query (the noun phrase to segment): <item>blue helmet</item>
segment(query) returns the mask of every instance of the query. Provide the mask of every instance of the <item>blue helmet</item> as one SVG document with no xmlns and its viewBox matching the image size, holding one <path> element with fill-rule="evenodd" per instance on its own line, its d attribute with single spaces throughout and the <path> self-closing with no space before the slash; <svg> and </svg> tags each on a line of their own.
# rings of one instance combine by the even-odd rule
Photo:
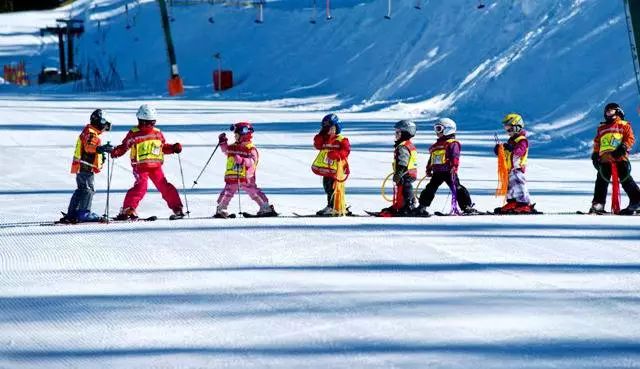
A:
<svg viewBox="0 0 640 369">
<path fill-rule="evenodd" d="M 321 123 L 321 127 L 323 128 L 327 128 L 333 126 L 337 127 L 336 128 L 336 134 L 339 134 L 341 131 L 340 119 L 339 118 L 336 114 L 331 113 L 324 116 Z"/>
</svg>

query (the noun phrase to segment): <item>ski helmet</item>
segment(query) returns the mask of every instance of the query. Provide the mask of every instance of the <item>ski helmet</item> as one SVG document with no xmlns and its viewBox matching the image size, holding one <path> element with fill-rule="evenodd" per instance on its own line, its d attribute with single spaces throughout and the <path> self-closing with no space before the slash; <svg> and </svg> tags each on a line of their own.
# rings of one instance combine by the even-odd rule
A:
<svg viewBox="0 0 640 369">
<path fill-rule="evenodd" d="M 241 140 L 245 140 L 247 141 L 252 139 L 252 134 L 254 130 L 253 126 L 248 122 L 239 122 L 230 126 L 230 130 L 240 135 L 241 136 Z"/>
<path fill-rule="evenodd" d="M 139 107 L 136 116 L 138 120 L 149 121 L 154 121 L 154 123 L 157 119 L 157 112 L 155 108 L 154 107 L 147 104 L 144 104 Z"/>
<path fill-rule="evenodd" d="M 508 132 L 513 132 L 517 133 L 521 131 L 524 127 L 524 123 L 523 119 L 520 114 L 513 113 L 509 113 L 503 118 L 502 123 L 505 128 Z"/>
<path fill-rule="evenodd" d="M 612 121 L 614 116 L 616 115 L 620 117 L 620 119 L 624 119 L 625 117 L 624 112 L 620 106 L 616 103 L 609 103 L 605 106 L 604 111 L 604 119 L 607 121 Z M 607 115 L 607 114 L 610 110 L 614 110 L 616 112 L 615 113 L 611 115 Z"/>
<path fill-rule="evenodd" d="M 111 129 L 111 124 L 108 120 L 106 116 L 106 115 L 102 109 L 97 109 L 91 114 L 90 119 L 90 124 L 101 131 L 110 131 Z"/>
<path fill-rule="evenodd" d="M 416 133 L 417 129 L 416 123 L 411 120 L 399 120 L 401 121 L 396 122 L 394 126 L 394 128 L 402 132 L 406 132 L 409 136 L 409 138 L 414 137 Z"/>
<path fill-rule="evenodd" d="M 456 122 L 453 120 L 449 118 L 441 118 L 434 126 L 434 131 L 437 133 L 441 133 L 445 136 L 447 136 L 456 133 L 457 127 Z"/>
<path fill-rule="evenodd" d="M 321 127 L 324 128 L 328 128 L 332 126 L 336 126 L 336 134 L 339 134 L 341 131 L 341 124 L 339 117 L 335 114 L 331 113 L 324 116 L 321 122 Z"/>
</svg>

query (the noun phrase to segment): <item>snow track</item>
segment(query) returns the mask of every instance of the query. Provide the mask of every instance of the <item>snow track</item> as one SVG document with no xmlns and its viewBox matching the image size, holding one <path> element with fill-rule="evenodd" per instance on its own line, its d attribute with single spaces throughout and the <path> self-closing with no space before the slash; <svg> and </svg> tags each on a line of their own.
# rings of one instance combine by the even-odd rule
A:
<svg viewBox="0 0 640 369">
<path fill-rule="evenodd" d="M 640 284 L 637 242 L 640 236 L 639 218 L 620 224 L 612 217 L 549 216 L 523 217 L 500 217 L 500 224 L 490 217 L 407 219 L 349 218 L 331 219 L 259 219 L 164 221 L 145 223 L 0 229 L 2 296 L 0 300 L 0 367 L 27 368 L 35 366 L 57 368 L 76 366 L 96 368 L 141 366 L 244 367 L 358 367 L 419 366 L 428 361 L 437 367 L 535 367 L 524 357 L 536 357 L 536 367 L 633 367 L 638 359 L 640 305 L 637 296 Z"/>
</svg>

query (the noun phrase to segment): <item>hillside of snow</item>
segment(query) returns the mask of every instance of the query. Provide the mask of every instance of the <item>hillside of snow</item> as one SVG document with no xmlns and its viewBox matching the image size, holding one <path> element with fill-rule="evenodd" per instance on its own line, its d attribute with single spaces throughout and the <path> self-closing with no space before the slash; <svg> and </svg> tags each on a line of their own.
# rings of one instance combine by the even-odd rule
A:
<svg viewBox="0 0 640 369">
<path fill-rule="evenodd" d="M 17 87 L 0 83 L 0 365 L 0 369 L 358 368 L 528 369 L 537 368 L 640 368 L 640 217 L 586 216 L 574 212 L 590 208 L 596 172 L 586 157 L 604 102 L 620 101 L 634 121 L 635 85 L 621 0 L 556 0 L 485 1 L 484 10 L 471 0 L 422 0 L 422 10 L 413 9 L 414 2 L 393 0 L 391 20 L 384 20 L 387 0 L 334 0 L 330 22 L 319 8 L 313 25 L 311 0 L 267 1 L 264 24 L 253 23 L 257 9 L 203 5 L 171 8 L 173 36 L 186 89 L 183 97 L 167 97 L 168 63 L 155 0 L 78 0 L 56 11 L 0 14 L 0 64 L 25 58 L 30 74 L 57 63 L 56 39 L 39 36 L 38 29 L 70 15 L 85 19 L 86 31 L 77 44 L 80 63 L 116 64 L 124 83 L 123 90 L 98 93 L 79 92 L 74 85 Z M 491 210 L 504 202 L 494 196 L 496 184 L 495 131 L 504 142 L 499 119 L 510 110 L 523 113 L 533 136 L 526 174 L 533 203 L 544 215 L 407 218 L 364 217 L 364 211 L 389 206 L 380 194 L 383 180 L 391 171 L 394 121 L 410 116 L 417 120 L 418 175 L 423 178 L 435 117 L 447 115 L 458 121 L 462 153 L 459 175 L 479 210 Z M 135 112 L 142 102 L 158 107 L 158 125 L 169 143 L 182 142 L 182 154 L 166 156 L 163 171 L 189 205 L 190 219 L 169 221 L 170 210 L 152 184 L 137 210 L 141 216 L 158 215 L 154 222 L 42 226 L 61 217 L 77 184 L 69 172 L 76 138 L 95 108 L 106 110 L 114 129 L 102 135 L 103 142 L 119 143 L 136 123 Z M 261 153 L 257 182 L 281 216 L 267 219 L 211 219 L 223 182 L 226 157 L 216 152 L 196 186 L 192 186 L 214 149 L 219 134 L 241 119 L 255 123 L 254 142 Z M 339 114 L 352 147 L 346 200 L 358 217 L 298 218 L 293 213 L 311 214 L 326 205 L 321 179 L 309 169 L 317 152 L 311 144 L 322 116 L 331 110 Z M 127 156 L 109 162 L 112 179 L 107 197 L 107 170 L 96 175 L 92 211 L 115 215 L 135 179 Z M 234 70 L 237 86 L 223 93 L 212 93 L 213 53 L 221 52 L 225 68 Z M 231 201 L 229 212 L 257 212 L 257 205 L 245 193 Z M 452 197 L 444 185 L 428 210 L 449 212 Z M 427 182 L 419 181 L 416 195 Z"/>
<path fill-rule="evenodd" d="M 325 108 L 343 111 L 388 111 L 392 117 L 431 118 L 450 114 L 461 123 L 461 130 L 500 130 L 499 120 L 505 113 L 516 111 L 523 114 L 545 155 L 585 156 L 605 102 L 616 101 L 624 106 L 632 122 L 636 103 L 636 88 L 622 1 L 596 0 L 559 0 L 486 1 L 486 8 L 476 9 L 477 2 L 466 0 L 423 0 L 421 10 L 414 9 L 415 1 L 392 1 L 392 18 L 386 21 L 387 0 L 345 0 L 332 2 L 332 21 L 324 20 L 323 2 L 319 2 L 314 24 L 308 22 L 314 14 L 311 1 L 273 0 L 266 3 L 263 24 L 254 23 L 257 9 L 207 4 L 171 7 L 172 30 L 180 71 L 186 86 L 184 99 L 211 100 L 261 100 L 279 98 L 335 97 L 335 104 Z M 86 33 L 77 42 L 79 64 L 96 63 L 106 71 L 110 62 L 115 62 L 124 83 L 124 91 L 105 93 L 112 98 L 138 98 L 166 96 L 166 86 L 169 70 L 157 2 L 143 0 L 80 0 L 56 11 L 0 14 L 0 64 L 25 58 L 31 75 L 38 73 L 41 65 L 57 66 L 57 39 L 52 36 L 39 37 L 38 28 L 53 25 L 56 18 L 72 16 L 85 20 Z M 211 72 L 217 65 L 212 55 L 218 52 L 222 55 L 223 67 L 233 69 L 236 87 L 221 94 L 213 94 Z M 73 93 L 73 87 L 35 86 L 23 89 L 2 85 L 0 93 L 45 95 Z"/>
</svg>

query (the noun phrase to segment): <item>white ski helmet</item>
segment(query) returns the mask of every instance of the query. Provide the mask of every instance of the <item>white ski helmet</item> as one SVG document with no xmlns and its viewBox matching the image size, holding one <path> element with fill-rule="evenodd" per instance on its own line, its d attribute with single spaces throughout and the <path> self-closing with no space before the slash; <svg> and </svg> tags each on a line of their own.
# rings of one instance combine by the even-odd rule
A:
<svg viewBox="0 0 640 369">
<path fill-rule="evenodd" d="M 434 131 L 437 133 L 441 133 L 446 136 L 449 135 L 456 133 L 457 127 L 455 121 L 449 118 L 441 118 L 434 126 Z"/>
<path fill-rule="evenodd" d="M 150 121 L 154 121 L 157 120 L 157 112 L 155 108 L 147 104 L 142 104 L 139 108 L 136 115 L 137 119 Z"/>
<path fill-rule="evenodd" d="M 401 120 L 397 122 L 396 122 L 394 126 L 394 128 L 401 131 L 402 132 L 406 132 L 411 136 L 409 137 L 414 137 L 416 133 L 417 129 L 416 123 L 411 120 Z"/>
</svg>

